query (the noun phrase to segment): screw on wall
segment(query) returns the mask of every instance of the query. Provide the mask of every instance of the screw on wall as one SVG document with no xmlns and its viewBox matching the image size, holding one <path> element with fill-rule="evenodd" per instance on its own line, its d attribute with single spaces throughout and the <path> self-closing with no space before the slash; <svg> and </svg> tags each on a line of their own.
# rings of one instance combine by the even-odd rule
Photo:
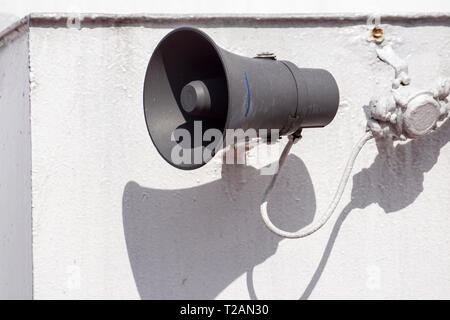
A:
<svg viewBox="0 0 450 320">
<path fill-rule="evenodd" d="M 377 14 L 376 14 L 368 16 L 366 23 L 369 29 L 369 36 L 368 41 L 373 42 L 377 44 L 381 44 L 384 40 L 384 32 L 381 26 L 381 16 Z"/>
<path fill-rule="evenodd" d="M 384 38 L 383 36 L 384 34 L 383 29 L 379 26 L 374 26 L 371 32 L 371 37 L 376 41 L 374 42 L 379 43 L 383 42 Z"/>
</svg>

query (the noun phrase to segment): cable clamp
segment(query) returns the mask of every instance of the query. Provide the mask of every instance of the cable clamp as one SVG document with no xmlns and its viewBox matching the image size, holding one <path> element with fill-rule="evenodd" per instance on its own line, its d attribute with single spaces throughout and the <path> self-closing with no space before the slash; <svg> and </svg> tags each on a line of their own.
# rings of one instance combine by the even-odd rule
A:
<svg viewBox="0 0 450 320">
<path fill-rule="evenodd" d="M 301 140 L 302 138 L 302 134 L 301 136 L 302 130 L 301 128 L 299 129 L 293 133 L 288 136 L 290 137 L 288 137 L 290 141 L 294 144 Z"/>
</svg>

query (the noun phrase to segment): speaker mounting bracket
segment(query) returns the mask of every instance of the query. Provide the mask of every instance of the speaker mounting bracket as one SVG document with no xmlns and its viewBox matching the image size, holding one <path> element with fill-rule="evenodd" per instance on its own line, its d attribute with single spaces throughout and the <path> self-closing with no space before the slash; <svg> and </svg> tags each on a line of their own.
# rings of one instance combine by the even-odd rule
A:
<svg viewBox="0 0 450 320">
<path fill-rule="evenodd" d="M 257 55 L 253 58 L 266 59 L 276 60 L 276 55 L 274 53 L 268 52 L 263 52 L 256 54 Z"/>
</svg>

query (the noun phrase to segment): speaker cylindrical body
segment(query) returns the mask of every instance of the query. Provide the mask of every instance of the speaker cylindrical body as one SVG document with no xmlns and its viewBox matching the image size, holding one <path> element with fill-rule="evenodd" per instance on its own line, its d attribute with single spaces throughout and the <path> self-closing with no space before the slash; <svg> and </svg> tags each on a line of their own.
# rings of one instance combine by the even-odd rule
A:
<svg viewBox="0 0 450 320">
<path fill-rule="evenodd" d="M 335 80 L 331 73 L 323 69 L 299 68 L 292 63 L 287 61 L 283 61 L 291 71 L 295 79 L 297 90 L 298 103 L 297 104 L 297 120 L 294 127 L 308 128 L 315 127 L 323 127 L 330 123 L 335 118 L 339 103 L 339 91 Z"/>
<path fill-rule="evenodd" d="M 171 32 L 159 43 L 150 60 L 144 86 L 144 108 L 147 125 L 150 135 L 158 151 L 171 164 L 182 169 L 195 169 L 206 163 L 209 159 L 198 160 L 194 155 L 188 156 L 183 163 L 173 161 L 174 149 L 180 145 L 185 149 L 198 150 L 213 147 L 227 141 L 214 141 L 198 139 L 195 135 L 204 135 L 208 129 L 215 129 L 223 133 L 228 129 L 255 129 L 257 135 L 262 129 L 271 130 L 279 130 L 279 135 L 285 135 L 305 127 L 322 127 L 330 123 L 336 114 L 339 102 L 339 93 L 337 85 L 333 77 L 328 71 L 320 69 L 301 69 L 290 62 L 264 58 L 248 58 L 231 53 L 219 47 L 202 31 L 192 28 L 180 28 Z M 190 141 L 185 136 L 181 138 L 173 134 L 178 130 L 185 130 L 192 137 Z M 201 129 L 196 128 L 195 124 L 201 122 Z"/>
</svg>

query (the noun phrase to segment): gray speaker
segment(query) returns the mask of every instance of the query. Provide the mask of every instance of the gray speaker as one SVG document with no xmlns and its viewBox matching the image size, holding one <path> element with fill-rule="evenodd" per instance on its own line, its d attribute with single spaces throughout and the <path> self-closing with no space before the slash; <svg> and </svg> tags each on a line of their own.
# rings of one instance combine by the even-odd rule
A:
<svg viewBox="0 0 450 320">
<path fill-rule="evenodd" d="M 223 138 L 216 141 L 206 141 L 195 139 L 195 123 L 201 123 L 201 135 L 209 129 L 216 129 L 223 133 L 228 129 L 254 129 L 258 132 L 262 129 L 278 129 L 280 135 L 287 135 L 301 128 L 324 127 L 332 121 L 336 114 L 339 103 L 339 92 L 335 79 L 328 71 L 320 69 L 299 68 L 289 61 L 279 61 L 272 58 L 248 58 L 231 53 L 217 46 L 207 34 L 195 28 L 184 27 L 173 30 L 162 39 L 156 48 L 149 62 L 144 83 L 144 110 L 148 131 L 157 150 L 168 163 L 178 168 L 188 170 L 202 167 L 209 159 L 198 161 L 192 157 L 187 161 L 181 163 L 172 159 L 172 151 L 177 145 L 184 149 L 197 150 L 217 146 L 225 146 Z M 184 129 L 191 134 L 192 139 L 178 139 L 172 134 L 178 129 Z"/>
</svg>

